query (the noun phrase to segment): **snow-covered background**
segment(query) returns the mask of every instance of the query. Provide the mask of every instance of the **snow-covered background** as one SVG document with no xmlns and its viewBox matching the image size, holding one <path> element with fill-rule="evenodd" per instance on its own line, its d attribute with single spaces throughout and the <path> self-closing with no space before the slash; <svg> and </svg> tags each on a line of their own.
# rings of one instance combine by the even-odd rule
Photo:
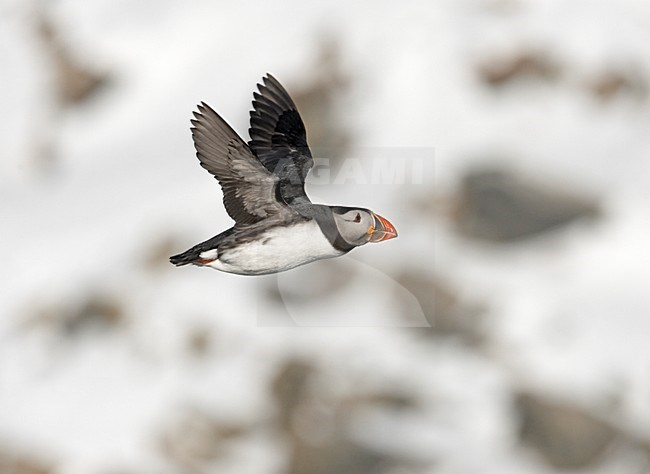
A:
<svg viewBox="0 0 650 474">
<path fill-rule="evenodd" d="M 0 0 L 0 474 L 197 473 L 635 473 L 650 472 L 650 10 L 647 0 L 476 0 L 329 2 L 270 2 L 79 0 L 38 1 Z M 303 114 L 312 146 L 331 166 L 326 175 L 313 176 L 308 189 L 314 201 L 369 207 L 393 221 L 400 238 L 359 249 L 342 259 L 318 262 L 275 277 L 246 278 L 198 268 L 172 268 L 166 258 L 230 226 L 216 183 L 197 165 L 188 128 L 192 109 L 204 99 L 245 136 L 253 87 L 269 71 L 290 90 Z"/>
</svg>

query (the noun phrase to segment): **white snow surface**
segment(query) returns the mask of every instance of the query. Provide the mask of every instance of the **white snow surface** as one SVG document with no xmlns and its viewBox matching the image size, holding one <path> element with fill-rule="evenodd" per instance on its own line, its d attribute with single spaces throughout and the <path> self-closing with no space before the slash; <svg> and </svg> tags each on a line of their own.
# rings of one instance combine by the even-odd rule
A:
<svg viewBox="0 0 650 474">
<path fill-rule="evenodd" d="M 436 472 L 550 472 L 540 459 L 513 448 L 516 436 L 508 396 L 511 386 L 529 387 L 606 412 L 616 397 L 614 415 L 628 430 L 650 435 L 650 103 L 619 96 L 602 105 L 582 87 L 587 77 L 611 64 L 637 63 L 650 73 L 650 4 L 646 1 L 476 0 L 347 2 L 262 2 L 63 0 L 49 4 L 70 48 L 87 64 L 111 72 L 113 85 L 91 103 L 58 114 L 49 93 L 48 68 L 32 32 L 33 2 L 2 0 L 0 7 L 1 116 L 0 205 L 0 444 L 55 460 L 58 473 L 177 472 L 160 454 L 158 434 L 186 406 L 206 407 L 220 419 L 252 424 L 275 412 L 267 386 L 282 360 L 297 354 L 326 365 L 334 383 L 404 386 L 432 404 L 424 420 L 370 415 L 358 424 L 358 437 L 373 446 L 436 462 Z M 277 285 L 281 294 L 319 284 L 313 264 L 276 277 L 244 278 L 192 267 L 148 271 L 143 263 L 153 246 L 170 236 L 178 252 L 231 226 L 215 181 L 197 165 L 189 131 L 189 116 L 198 101 L 207 101 L 245 137 L 252 90 L 265 72 L 271 72 L 288 87 L 310 80 L 320 37 L 336 36 L 353 83 L 345 118 L 358 148 L 389 150 L 392 155 L 420 150 L 434 161 L 434 172 L 419 185 L 310 185 L 313 201 L 370 207 L 396 224 L 400 238 L 359 249 L 343 258 L 341 279 L 356 271 L 357 276 L 332 298 L 312 305 L 288 302 L 281 310 L 263 296 L 267 284 Z M 445 221 L 426 222 L 412 207 L 414 199 L 452 187 L 462 171 L 497 150 L 514 169 L 598 196 L 605 215 L 593 226 L 578 225 L 534 241 L 503 247 L 471 242 L 456 235 Z M 389 276 L 407 267 L 428 269 L 452 283 L 463 298 L 486 304 L 494 357 L 487 357 L 452 342 L 426 342 L 409 336 L 400 325 L 427 326 L 426 320 L 400 322 L 392 294 L 408 292 Z M 565 71 L 557 82 L 492 92 L 477 81 L 473 66 L 483 58 L 515 49 L 519 45 L 541 46 L 560 57 Z M 42 305 L 73 306 L 91 292 L 111 295 L 123 303 L 128 323 L 106 333 L 68 337 L 28 319 Z M 287 459 L 281 442 L 263 433 L 242 442 L 214 473 L 282 473 Z M 52 134 L 59 160 L 51 173 L 37 173 L 30 158 L 42 138 Z M 216 342 L 209 357 L 197 361 L 186 354 L 187 335 L 198 328 L 212 333 Z M 288 324 L 263 324 L 275 315 Z M 419 306 L 411 294 L 402 303 Z"/>
</svg>

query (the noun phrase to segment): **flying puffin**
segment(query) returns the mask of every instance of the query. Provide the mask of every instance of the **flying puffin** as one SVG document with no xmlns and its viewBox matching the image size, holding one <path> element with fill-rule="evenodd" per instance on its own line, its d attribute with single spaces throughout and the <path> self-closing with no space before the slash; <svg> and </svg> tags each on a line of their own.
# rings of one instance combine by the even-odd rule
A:
<svg viewBox="0 0 650 474">
<path fill-rule="evenodd" d="M 370 242 L 379 242 L 397 237 L 396 229 L 388 220 L 367 209 L 313 204 L 305 193 L 304 185 L 306 176 L 314 163 L 307 143 L 305 127 L 294 103 L 287 92 L 271 74 L 267 74 L 254 94 L 253 109 L 250 113 L 250 140 L 248 144 L 211 108 L 202 101 L 195 113 L 191 129 L 196 153 L 201 165 L 218 180 L 223 192 L 223 203 L 228 214 L 236 222 L 233 227 L 169 259 L 176 266 L 191 264 L 210 267 L 225 272 L 243 275 L 260 275 L 280 272 L 321 259 L 341 256 L 355 248 Z"/>
</svg>

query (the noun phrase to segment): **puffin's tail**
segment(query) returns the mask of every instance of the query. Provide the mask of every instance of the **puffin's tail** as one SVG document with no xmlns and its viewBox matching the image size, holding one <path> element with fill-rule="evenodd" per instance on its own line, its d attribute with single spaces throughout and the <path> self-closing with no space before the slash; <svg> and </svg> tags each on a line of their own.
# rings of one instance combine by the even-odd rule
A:
<svg viewBox="0 0 650 474">
<path fill-rule="evenodd" d="M 185 265 L 190 264 L 199 259 L 199 255 L 201 251 L 196 247 L 194 247 L 184 252 L 170 257 L 170 262 L 177 266 L 181 266 Z"/>
<path fill-rule="evenodd" d="M 216 250 L 220 242 L 234 232 L 233 227 L 212 238 L 195 246 L 184 252 L 170 257 L 170 262 L 177 266 L 181 266 L 189 264 L 203 264 L 201 254 L 214 249 L 214 258 L 208 260 L 213 260 L 217 258 L 217 254 Z"/>
</svg>

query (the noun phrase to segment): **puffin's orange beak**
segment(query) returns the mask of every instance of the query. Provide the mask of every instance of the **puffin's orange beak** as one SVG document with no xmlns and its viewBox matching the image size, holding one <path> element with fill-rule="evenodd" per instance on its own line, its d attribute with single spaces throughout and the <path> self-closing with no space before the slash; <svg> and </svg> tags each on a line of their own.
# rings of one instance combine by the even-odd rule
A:
<svg viewBox="0 0 650 474">
<path fill-rule="evenodd" d="M 374 222 L 374 226 L 369 229 L 368 232 L 371 236 L 370 238 L 370 242 L 379 242 L 387 240 L 394 238 L 398 236 L 397 232 L 395 228 L 388 220 L 381 216 L 377 214 L 373 213 Z"/>
</svg>

